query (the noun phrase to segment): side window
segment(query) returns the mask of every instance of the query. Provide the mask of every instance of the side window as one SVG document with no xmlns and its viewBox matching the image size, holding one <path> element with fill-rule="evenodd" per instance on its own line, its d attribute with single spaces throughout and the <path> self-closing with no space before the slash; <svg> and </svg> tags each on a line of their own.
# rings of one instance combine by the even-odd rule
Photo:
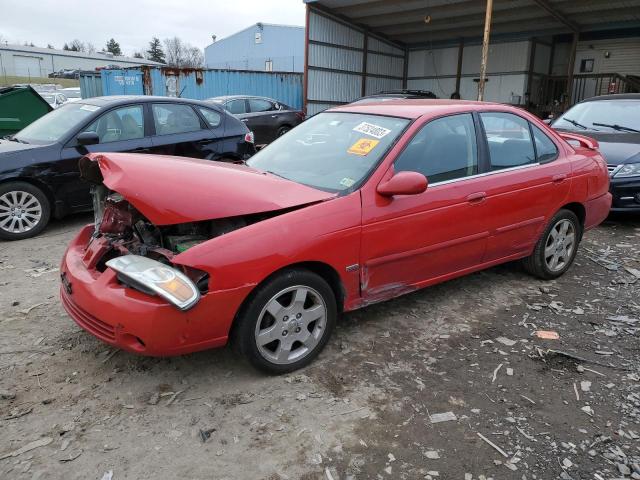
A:
<svg viewBox="0 0 640 480">
<path fill-rule="evenodd" d="M 537 157 L 537 161 L 541 163 L 548 162 L 555 159 L 558 154 L 558 149 L 551 139 L 540 129 L 534 125 L 531 125 L 533 132 L 533 137 L 535 142 Z"/>
<path fill-rule="evenodd" d="M 528 121 L 514 114 L 493 112 L 480 113 L 488 142 L 491 164 L 491 170 L 497 170 L 531 164 L 536 162 L 535 154 Z"/>
<path fill-rule="evenodd" d="M 198 117 L 194 111 L 189 105 L 171 104 L 152 104 L 153 117 L 155 125 L 156 135 L 164 135 L 197 131 L 202 128 Z"/>
<path fill-rule="evenodd" d="M 205 108 L 199 107 L 199 110 L 204 117 L 208 125 L 213 128 L 218 127 L 220 124 L 222 119 L 221 115 L 217 112 L 213 110 Z"/>
<path fill-rule="evenodd" d="M 144 137 L 144 128 L 143 107 L 139 105 L 137 106 L 129 106 L 115 109 L 101 116 L 85 130 L 97 133 L 101 143 L 107 143 L 126 140 L 139 139 Z"/>
<path fill-rule="evenodd" d="M 472 114 L 460 114 L 441 118 L 431 121 L 418 132 L 396 160 L 394 166 L 394 171 L 416 171 L 425 175 L 430 184 L 470 176 L 478 173 L 478 160 L 476 136 Z"/>
<path fill-rule="evenodd" d="M 236 99 L 228 102 L 225 107 L 230 113 L 235 114 L 242 114 L 247 113 L 246 108 L 245 99 Z"/>
<path fill-rule="evenodd" d="M 273 104 L 269 101 L 261 99 L 249 99 L 249 107 L 251 112 L 263 112 L 273 110 L 274 108 Z"/>
</svg>

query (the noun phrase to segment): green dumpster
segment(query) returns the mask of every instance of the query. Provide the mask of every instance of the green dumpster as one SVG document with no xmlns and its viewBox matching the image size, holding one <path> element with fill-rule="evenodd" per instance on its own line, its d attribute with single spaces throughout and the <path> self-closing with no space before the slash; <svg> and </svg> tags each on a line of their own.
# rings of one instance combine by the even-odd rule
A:
<svg viewBox="0 0 640 480">
<path fill-rule="evenodd" d="M 52 110 L 52 108 L 31 86 L 16 86 L 12 87 L 0 88 L 0 138 L 5 136 L 14 134 Z"/>
</svg>

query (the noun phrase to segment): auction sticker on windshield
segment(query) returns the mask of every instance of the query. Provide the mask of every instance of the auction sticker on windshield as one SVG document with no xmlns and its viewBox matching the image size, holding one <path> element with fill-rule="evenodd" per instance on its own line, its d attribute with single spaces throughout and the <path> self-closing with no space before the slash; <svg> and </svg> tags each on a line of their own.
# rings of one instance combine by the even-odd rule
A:
<svg viewBox="0 0 640 480">
<path fill-rule="evenodd" d="M 354 131 L 375 137 L 375 138 L 380 139 L 382 138 L 391 132 L 391 130 L 377 125 L 366 122 L 363 122 L 353 128 L 353 132 Z"/>
<path fill-rule="evenodd" d="M 348 153 L 357 155 L 364 156 L 368 155 L 376 146 L 379 142 L 379 140 L 374 140 L 365 138 L 361 138 L 348 149 Z"/>
</svg>

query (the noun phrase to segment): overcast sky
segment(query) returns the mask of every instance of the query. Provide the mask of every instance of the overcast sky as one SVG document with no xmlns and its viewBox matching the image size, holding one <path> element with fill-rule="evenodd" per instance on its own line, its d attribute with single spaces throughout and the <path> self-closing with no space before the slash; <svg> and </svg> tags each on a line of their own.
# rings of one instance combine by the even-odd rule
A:
<svg viewBox="0 0 640 480">
<path fill-rule="evenodd" d="M 118 41 L 124 54 L 131 55 L 136 51 L 146 50 L 151 37 L 156 36 L 161 39 L 176 36 L 202 49 L 211 42 L 211 35 L 215 34 L 220 39 L 258 22 L 298 25 L 304 26 L 304 6 L 302 0 L 112 0 L 105 2 L 98 2 L 83 0 L 0 0 L 0 38 L 11 43 L 33 42 L 37 46 L 46 47 L 49 42 L 56 48 L 62 48 L 63 44 L 77 38 L 84 42 L 90 42 L 99 50 L 104 48 L 106 41 L 112 37 Z"/>
</svg>

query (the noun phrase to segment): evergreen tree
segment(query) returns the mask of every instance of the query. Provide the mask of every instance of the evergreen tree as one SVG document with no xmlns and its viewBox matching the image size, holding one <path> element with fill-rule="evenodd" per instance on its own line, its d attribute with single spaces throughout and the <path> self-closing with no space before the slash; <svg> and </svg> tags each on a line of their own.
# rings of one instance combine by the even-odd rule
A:
<svg viewBox="0 0 640 480">
<path fill-rule="evenodd" d="M 149 44 L 149 49 L 146 51 L 148 60 L 149 60 L 161 63 L 166 63 L 165 59 L 165 55 L 160 42 L 159 38 L 153 37 L 152 41 Z"/>
<path fill-rule="evenodd" d="M 111 53 L 116 56 L 122 55 L 122 52 L 119 43 L 117 42 L 112 38 L 106 43 L 106 51 Z"/>
</svg>

